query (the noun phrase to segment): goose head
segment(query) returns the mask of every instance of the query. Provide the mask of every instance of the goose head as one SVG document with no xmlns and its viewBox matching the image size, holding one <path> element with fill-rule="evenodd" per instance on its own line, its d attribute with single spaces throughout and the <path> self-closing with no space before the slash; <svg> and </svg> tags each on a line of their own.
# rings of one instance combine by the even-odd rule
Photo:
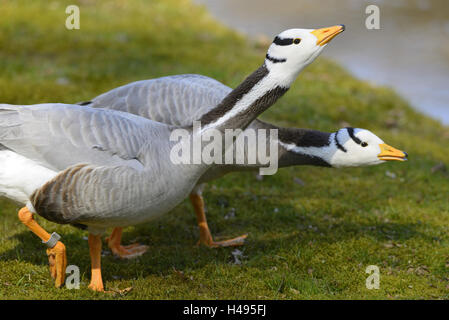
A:
<svg viewBox="0 0 449 320">
<path fill-rule="evenodd" d="M 281 148 L 286 151 L 281 153 L 280 162 L 280 167 L 285 166 L 305 164 L 334 167 L 353 167 L 375 165 L 390 161 L 406 161 L 408 156 L 405 152 L 399 150 L 388 145 L 380 138 L 368 130 L 348 127 L 340 129 L 338 131 L 331 133 L 305 129 L 285 128 L 280 128 L 279 133 L 279 141 Z"/>
<path fill-rule="evenodd" d="M 349 167 L 375 165 L 390 161 L 406 161 L 408 156 L 406 152 L 397 149 L 388 145 L 380 138 L 368 130 L 357 128 L 343 128 L 332 134 L 331 135 L 331 146 L 333 150 L 328 156 L 328 161 L 331 166 L 336 167 Z"/>
<path fill-rule="evenodd" d="M 337 35 L 345 30 L 344 25 L 337 25 L 332 27 L 317 29 L 292 29 L 286 30 L 276 36 L 269 48 L 266 55 L 265 64 L 271 73 L 279 74 L 280 76 L 291 75 L 292 82 L 302 69 L 315 60 L 329 42 Z"/>
</svg>

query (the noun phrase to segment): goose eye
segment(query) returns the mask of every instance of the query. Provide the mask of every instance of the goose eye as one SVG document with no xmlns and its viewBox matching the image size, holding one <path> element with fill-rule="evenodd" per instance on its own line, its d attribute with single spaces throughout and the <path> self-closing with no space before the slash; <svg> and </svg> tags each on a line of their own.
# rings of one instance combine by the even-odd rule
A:
<svg viewBox="0 0 449 320">
<path fill-rule="evenodd" d="M 293 44 L 298 44 L 302 41 L 301 40 L 300 38 L 296 38 L 296 40 L 295 38 L 293 42 L 295 43 Z"/>
<path fill-rule="evenodd" d="M 363 147 L 367 147 L 368 145 L 368 143 L 364 142 L 362 142 L 361 145 Z"/>
</svg>

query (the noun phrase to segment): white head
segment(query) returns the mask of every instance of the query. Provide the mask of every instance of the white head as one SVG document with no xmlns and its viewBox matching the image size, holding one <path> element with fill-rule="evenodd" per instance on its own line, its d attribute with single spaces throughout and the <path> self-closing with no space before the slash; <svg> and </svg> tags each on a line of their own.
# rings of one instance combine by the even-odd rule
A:
<svg viewBox="0 0 449 320">
<path fill-rule="evenodd" d="M 408 156 L 407 153 L 394 148 L 384 143 L 384 141 L 368 130 L 356 128 L 343 128 L 332 134 L 330 147 L 333 147 L 334 151 L 329 153 L 328 162 L 334 167 L 350 167 L 372 165 L 380 164 L 381 163 L 392 160 L 401 161 L 406 161 Z"/>
<path fill-rule="evenodd" d="M 368 130 L 355 128 L 343 128 L 333 133 L 311 130 L 288 128 L 283 128 L 279 137 L 279 144 L 288 152 L 281 154 L 283 166 L 306 164 L 336 167 L 353 167 L 375 165 L 391 160 L 402 161 L 407 161 L 408 154 L 384 143 L 384 141 Z"/>
<path fill-rule="evenodd" d="M 320 29 L 291 29 L 284 31 L 278 35 L 270 46 L 267 53 L 265 63 L 271 74 L 278 74 L 283 77 L 287 75 L 286 87 L 288 87 L 296 78 L 301 70 L 313 61 L 322 51 L 327 44 L 331 40 L 345 29 L 344 25 L 339 25 Z"/>
</svg>

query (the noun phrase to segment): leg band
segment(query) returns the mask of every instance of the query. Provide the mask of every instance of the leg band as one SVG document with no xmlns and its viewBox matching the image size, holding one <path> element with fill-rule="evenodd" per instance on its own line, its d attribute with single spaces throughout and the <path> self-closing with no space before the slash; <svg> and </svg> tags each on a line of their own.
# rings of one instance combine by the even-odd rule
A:
<svg viewBox="0 0 449 320">
<path fill-rule="evenodd" d="M 54 231 L 51 235 L 51 236 L 48 241 L 41 241 L 49 248 L 53 248 L 61 238 L 61 236 L 55 232 Z"/>
</svg>

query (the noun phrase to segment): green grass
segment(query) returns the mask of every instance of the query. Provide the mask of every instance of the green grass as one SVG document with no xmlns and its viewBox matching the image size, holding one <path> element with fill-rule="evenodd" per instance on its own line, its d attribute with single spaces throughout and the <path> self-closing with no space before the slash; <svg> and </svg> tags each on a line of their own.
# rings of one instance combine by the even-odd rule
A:
<svg viewBox="0 0 449 320">
<path fill-rule="evenodd" d="M 432 167 L 441 162 L 449 164 L 449 129 L 416 112 L 390 89 L 371 86 L 354 78 L 335 63 L 320 58 L 302 73 L 289 92 L 261 118 L 280 125 L 303 127 L 332 131 L 347 124 L 372 130 L 389 144 L 408 152 L 411 160 L 406 163 L 390 163 L 375 167 L 339 170 L 308 167 L 294 167 L 280 170 L 277 175 L 257 181 L 251 173 L 230 175 L 209 185 L 205 192 L 209 223 L 214 235 L 224 237 L 250 233 L 247 243 L 242 249 L 244 257 L 241 265 L 233 264 L 232 249 L 211 249 L 195 246 L 198 236 L 195 215 L 187 200 L 158 221 L 127 229 L 123 243 L 138 241 L 151 247 L 144 256 L 132 261 L 120 261 L 107 254 L 103 258 L 103 275 L 107 289 L 122 289 L 132 286 L 133 290 L 124 296 L 94 293 L 87 289 L 90 262 L 85 232 L 68 226 L 60 226 L 38 218 L 44 227 L 61 234 L 68 249 L 68 263 L 80 266 L 82 277 L 81 290 L 55 289 L 49 275 L 44 246 L 17 219 L 18 206 L 6 200 L 0 200 L 0 299 L 260 299 L 393 299 L 448 298 L 449 260 L 449 173 L 442 171 L 432 172 Z M 213 77 L 233 87 L 262 63 L 267 45 L 251 42 L 214 21 L 205 11 L 186 0 L 121 1 L 30 1 L 1 1 L 2 15 L 0 22 L 0 99 L 1 103 L 28 104 L 44 102 L 76 102 L 85 100 L 128 82 L 171 74 L 198 73 Z M 65 29 L 65 5 L 79 3 L 81 10 L 81 29 L 73 32 Z M 368 290 L 365 286 L 367 265 L 378 265 L 381 273 L 380 290 Z M 236 209 L 235 218 L 224 219 L 232 207 Z M 294 183 L 294 177 L 302 178 L 306 186 Z"/>
</svg>

